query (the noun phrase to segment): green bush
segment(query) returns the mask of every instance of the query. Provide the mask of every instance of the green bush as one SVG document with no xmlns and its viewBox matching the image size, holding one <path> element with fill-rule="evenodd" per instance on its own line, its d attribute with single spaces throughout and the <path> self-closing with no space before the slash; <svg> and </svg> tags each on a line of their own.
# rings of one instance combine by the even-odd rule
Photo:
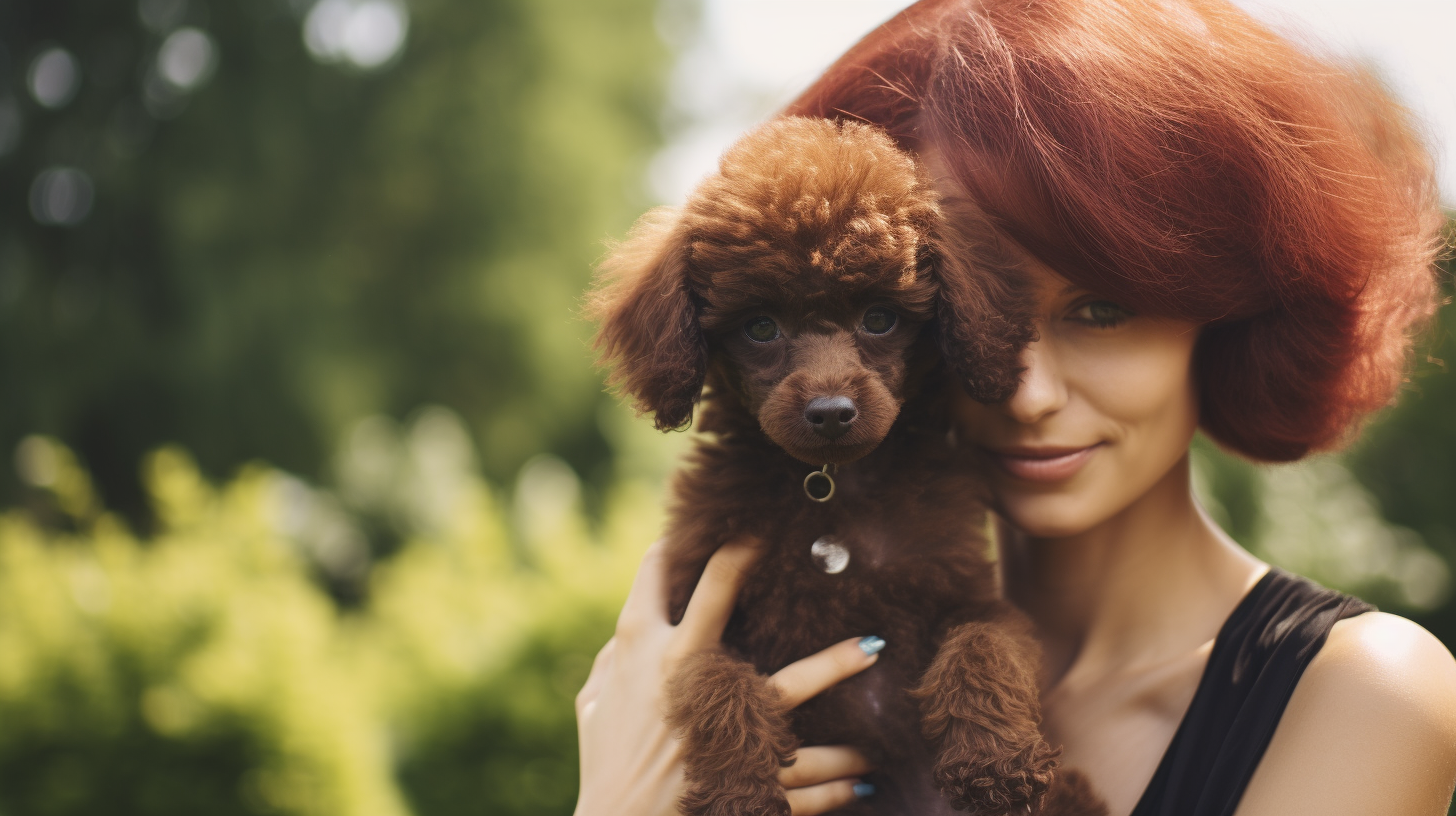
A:
<svg viewBox="0 0 1456 816">
<path fill-rule="evenodd" d="M 479 480 L 456 492 L 448 526 L 413 541 L 374 571 L 367 604 L 341 613 L 311 574 L 310 561 L 287 532 L 289 477 L 265 467 L 251 466 L 220 491 L 209 486 L 183 452 L 164 449 L 147 462 L 147 480 L 162 526 L 153 540 L 140 542 L 95 504 L 86 476 L 58 443 L 31 439 L 46 448 L 48 492 L 72 531 L 37 525 L 25 510 L 0 517 L 0 812 L 12 814 L 359 814 L 569 813 L 575 796 L 575 739 L 571 702 L 597 648 L 605 641 L 641 551 L 658 525 L 657 496 L 643 484 L 625 481 L 612 497 L 602 527 L 591 532 L 574 509 L 535 525 L 535 534 L 518 541 L 509 534 L 496 500 Z"/>
</svg>

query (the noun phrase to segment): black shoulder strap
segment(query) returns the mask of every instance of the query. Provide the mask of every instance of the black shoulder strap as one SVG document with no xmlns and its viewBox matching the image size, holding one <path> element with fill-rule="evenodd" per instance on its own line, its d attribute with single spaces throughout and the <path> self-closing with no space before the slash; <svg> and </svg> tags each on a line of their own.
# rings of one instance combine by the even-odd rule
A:
<svg viewBox="0 0 1456 816">
<path fill-rule="evenodd" d="M 1337 621 L 1374 609 L 1371 605 L 1275 568 L 1258 581 L 1221 628 L 1191 704 L 1132 816 L 1231 816 L 1267 746 L 1300 677 Z"/>
</svg>

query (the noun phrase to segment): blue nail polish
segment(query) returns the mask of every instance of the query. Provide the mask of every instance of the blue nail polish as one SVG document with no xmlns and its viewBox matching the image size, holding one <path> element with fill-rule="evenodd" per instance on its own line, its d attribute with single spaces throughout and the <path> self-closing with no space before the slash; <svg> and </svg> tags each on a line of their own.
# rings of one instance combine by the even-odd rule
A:
<svg viewBox="0 0 1456 816">
<path fill-rule="evenodd" d="M 886 641 L 878 636 L 866 636 L 859 641 L 858 645 L 865 655 L 873 655 L 881 651 L 886 646 Z"/>
<path fill-rule="evenodd" d="M 870 783 L 861 782 L 855 784 L 852 789 L 854 795 L 858 798 L 865 798 L 874 794 L 876 790 L 875 786 Z"/>
</svg>

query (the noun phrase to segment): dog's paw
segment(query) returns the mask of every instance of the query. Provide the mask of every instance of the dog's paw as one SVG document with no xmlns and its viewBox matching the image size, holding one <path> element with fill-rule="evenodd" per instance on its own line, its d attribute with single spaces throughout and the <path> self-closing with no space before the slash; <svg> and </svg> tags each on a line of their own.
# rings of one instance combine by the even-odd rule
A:
<svg viewBox="0 0 1456 816">
<path fill-rule="evenodd" d="M 1036 816 L 1108 816 L 1108 809 L 1106 804 L 1094 790 L 1085 775 L 1074 769 L 1063 768 L 1058 770 L 1052 785 L 1035 812 Z"/>
<path fill-rule="evenodd" d="M 683 660 L 668 687 L 667 720 L 682 741 L 687 792 L 679 803 L 682 813 L 693 816 L 790 816 L 790 809 L 776 775 L 791 762 L 798 744 L 789 728 L 785 705 L 777 688 L 750 664 L 722 653 L 702 653 Z"/>
<path fill-rule="evenodd" d="M 942 757 L 934 769 L 934 778 L 937 787 L 957 809 L 987 816 L 1000 816 L 1004 814 L 1023 813 L 1036 808 L 1047 791 L 1058 763 L 1058 752 L 1050 749 L 1045 742 L 1039 741 L 1009 756 L 968 762 Z"/>
<path fill-rule="evenodd" d="M 782 787 L 776 784 L 768 785 L 750 785 L 727 789 L 721 787 L 709 788 L 689 788 L 680 801 L 679 807 L 684 816 L 791 816 L 791 811 Z"/>
</svg>

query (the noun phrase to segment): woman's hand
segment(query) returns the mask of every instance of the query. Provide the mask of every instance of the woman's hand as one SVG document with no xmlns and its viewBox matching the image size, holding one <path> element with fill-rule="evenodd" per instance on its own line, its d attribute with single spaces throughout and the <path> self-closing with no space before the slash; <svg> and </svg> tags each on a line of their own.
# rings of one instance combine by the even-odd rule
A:
<svg viewBox="0 0 1456 816">
<path fill-rule="evenodd" d="M 588 678 L 576 700 L 581 762 L 581 788 L 575 816 L 675 816 L 683 788 L 681 748 L 663 721 L 663 691 L 678 662 L 688 654 L 721 648 L 720 640 L 748 567 L 758 554 L 752 545 L 740 542 L 724 545 L 709 561 L 678 626 L 668 624 L 663 547 L 660 542 L 647 550 L 613 636 L 597 655 Z M 843 745 L 800 748 L 795 763 L 779 774 L 794 816 L 812 816 L 844 806 L 856 798 L 855 785 L 870 768 L 863 755 Z M 783 668 L 771 678 L 790 707 L 799 705 L 838 682 L 873 665 L 878 655 L 865 653 L 854 638 Z"/>
</svg>

